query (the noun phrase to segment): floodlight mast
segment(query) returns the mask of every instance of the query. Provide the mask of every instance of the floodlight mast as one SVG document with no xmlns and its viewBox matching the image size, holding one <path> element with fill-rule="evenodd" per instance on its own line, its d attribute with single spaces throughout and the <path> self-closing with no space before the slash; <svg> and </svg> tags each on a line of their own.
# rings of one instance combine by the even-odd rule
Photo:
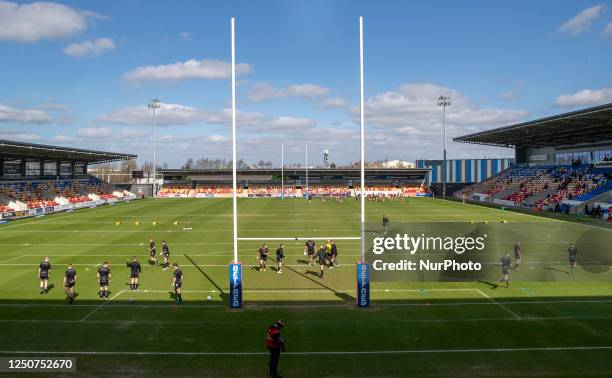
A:
<svg viewBox="0 0 612 378">
<path fill-rule="evenodd" d="M 361 195 L 360 199 L 361 215 L 361 261 L 365 261 L 365 184 L 365 142 L 364 119 L 364 82 L 363 53 L 363 18 L 361 15 L 359 19 L 360 37 L 360 113 L 360 175 Z"/>
<path fill-rule="evenodd" d="M 284 183 L 284 144 L 281 144 L 281 199 L 284 199 L 284 193 L 285 188 Z"/>
<path fill-rule="evenodd" d="M 148 103 L 148 108 L 152 110 L 153 120 L 153 197 L 157 199 L 157 179 L 156 170 L 157 166 L 156 161 L 156 111 L 161 107 L 159 98 L 155 98 Z"/>
<path fill-rule="evenodd" d="M 231 21 L 231 66 L 232 72 L 231 76 L 232 92 L 232 184 L 233 188 L 232 192 L 233 212 L 233 249 L 234 263 L 238 263 L 238 238 L 237 215 L 237 164 L 236 141 L 236 77 L 235 54 L 235 32 L 234 30 L 235 20 L 232 16 Z"/>
<path fill-rule="evenodd" d="M 437 104 L 443 108 L 443 163 L 442 172 L 443 194 L 443 198 L 446 198 L 447 170 L 447 148 L 446 125 L 446 107 L 451 105 L 450 98 L 449 96 L 439 96 Z"/>
</svg>

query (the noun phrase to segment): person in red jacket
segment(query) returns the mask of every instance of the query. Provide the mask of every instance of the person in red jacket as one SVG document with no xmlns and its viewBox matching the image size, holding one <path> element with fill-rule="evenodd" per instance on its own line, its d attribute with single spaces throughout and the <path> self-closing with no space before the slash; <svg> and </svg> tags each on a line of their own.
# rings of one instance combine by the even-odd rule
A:
<svg viewBox="0 0 612 378">
<path fill-rule="evenodd" d="M 285 342 L 281 335 L 281 331 L 283 328 L 285 323 L 282 319 L 269 326 L 266 339 L 266 346 L 270 352 L 269 371 L 270 376 L 275 377 L 280 377 L 277 370 L 279 362 L 281 352 L 285 350 Z"/>
</svg>

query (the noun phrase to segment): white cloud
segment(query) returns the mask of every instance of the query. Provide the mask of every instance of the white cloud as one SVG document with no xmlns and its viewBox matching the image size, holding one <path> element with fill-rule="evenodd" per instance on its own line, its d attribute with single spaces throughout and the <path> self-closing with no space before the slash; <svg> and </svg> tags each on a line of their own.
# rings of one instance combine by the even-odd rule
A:
<svg viewBox="0 0 612 378">
<path fill-rule="evenodd" d="M 606 25 L 602 32 L 602 36 L 609 42 L 612 42 L 612 22 L 611 22 Z"/>
<path fill-rule="evenodd" d="M 81 128 L 77 130 L 77 135 L 80 137 L 90 139 L 102 139 L 110 137 L 112 134 L 112 130 L 107 127 L 87 127 L 85 128 Z"/>
<path fill-rule="evenodd" d="M 384 92 L 368 99 L 365 105 L 365 113 L 367 122 L 377 128 L 390 128 L 399 129 L 410 127 L 416 130 L 430 130 L 432 126 L 442 122 L 441 108 L 437 104 L 437 98 L 441 95 L 450 96 L 452 105 L 447 108 L 447 118 L 451 127 L 459 125 L 481 125 L 492 126 L 515 121 L 526 116 L 527 112 L 523 110 L 503 109 L 482 109 L 470 102 L 469 98 L 457 90 L 428 83 L 422 84 L 401 84 L 398 90 Z M 357 117 L 359 113 L 358 109 L 353 109 L 352 113 Z"/>
<path fill-rule="evenodd" d="M 21 130 L 9 129 L 0 130 L 0 139 L 4 139 L 16 141 L 31 142 L 38 142 L 42 140 L 42 136 L 35 134 L 28 133 Z"/>
<path fill-rule="evenodd" d="M 216 111 L 211 111 L 178 104 L 174 104 L 160 103 L 160 107 L 156 113 L 156 124 L 159 126 L 169 126 L 198 124 L 202 123 L 228 125 L 231 121 L 231 109 L 223 109 Z M 96 118 L 96 122 L 100 124 L 143 125 L 153 125 L 152 112 L 145 104 L 140 106 L 126 107 L 118 109 L 110 113 L 102 115 Z M 264 119 L 264 115 L 260 113 L 250 113 L 238 112 L 237 117 L 237 121 L 242 125 L 251 125 Z"/>
<path fill-rule="evenodd" d="M 88 27 L 88 19 L 93 18 L 102 18 L 104 17 L 90 11 L 81 11 L 62 4 L 50 2 L 36 2 L 29 4 L 19 4 L 12 2 L 0 0 L 0 39 L 31 43 L 42 39 L 63 38 L 70 36 L 83 31 Z"/>
<path fill-rule="evenodd" d="M 144 66 L 138 67 L 124 75 L 125 80 L 133 82 L 160 81 L 177 81 L 195 79 L 226 79 L 231 78 L 231 63 L 224 61 L 204 59 L 200 61 L 193 59 L 183 62 L 179 62 L 171 64 L 152 66 Z M 236 66 L 236 75 L 243 75 L 249 74 L 254 71 L 251 65 L 244 63 L 238 63 Z"/>
<path fill-rule="evenodd" d="M 51 118 L 49 114 L 43 110 L 35 109 L 16 109 L 5 105 L 0 103 L 0 122 L 11 122 L 23 124 L 46 124 L 51 122 Z"/>
<path fill-rule="evenodd" d="M 75 138 L 61 134 L 60 134 L 53 136 L 50 140 L 51 143 L 71 143 L 75 141 Z"/>
<path fill-rule="evenodd" d="M 612 102 L 612 87 L 595 90 L 585 89 L 572 94 L 565 94 L 558 96 L 555 100 L 555 105 L 559 107 L 569 107 L 591 105 L 598 105 Z"/>
<path fill-rule="evenodd" d="M 565 22 L 559 27 L 558 31 L 571 36 L 575 36 L 583 33 L 589 30 L 594 20 L 596 20 L 602 13 L 605 8 L 604 5 L 599 4 L 599 5 L 592 6 L 583 10 L 576 15 Z"/>
<path fill-rule="evenodd" d="M 186 32 L 182 32 L 178 35 L 186 42 L 190 42 L 192 39 L 192 37 L 190 33 Z"/>
<path fill-rule="evenodd" d="M 323 103 L 324 107 L 329 108 L 341 108 L 346 106 L 347 105 L 346 101 L 342 98 L 338 97 L 333 97 L 335 98 L 330 98 L 326 99 Z"/>
<path fill-rule="evenodd" d="M 116 46 L 112 39 L 108 38 L 100 38 L 93 41 L 88 40 L 80 43 L 74 43 L 69 45 L 62 50 L 65 54 L 74 57 L 84 57 L 104 54 L 109 51 L 114 50 Z"/>
<path fill-rule="evenodd" d="M 511 87 L 513 88 L 509 90 L 501 93 L 499 96 L 500 99 L 506 101 L 514 101 L 519 99 L 520 97 L 520 93 L 525 84 L 524 80 L 519 80 Z"/>
<path fill-rule="evenodd" d="M 141 138 L 145 136 L 146 132 L 142 130 L 124 129 L 123 128 L 120 135 L 124 138 Z"/>
<path fill-rule="evenodd" d="M 308 83 L 291 85 L 285 88 L 276 88 L 267 83 L 259 82 L 254 85 L 250 90 L 248 94 L 249 100 L 257 102 L 269 99 L 287 97 L 303 97 L 309 99 L 323 96 L 329 93 L 329 88 L 323 87 L 313 84 Z"/>
</svg>

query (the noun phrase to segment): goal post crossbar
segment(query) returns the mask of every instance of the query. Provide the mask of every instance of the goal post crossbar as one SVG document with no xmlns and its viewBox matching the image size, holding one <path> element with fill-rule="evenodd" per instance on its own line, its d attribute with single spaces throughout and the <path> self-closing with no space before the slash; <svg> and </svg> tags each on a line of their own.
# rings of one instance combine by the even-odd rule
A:
<svg viewBox="0 0 612 378">
<path fill-rule="evenodd" d="M 361 237 L 326 237 L 320 236 L 314 237 L 240 237 L 236 240 L 243 241 L 295 241 L 322 240 L 361 240 Z"/>
</svg>

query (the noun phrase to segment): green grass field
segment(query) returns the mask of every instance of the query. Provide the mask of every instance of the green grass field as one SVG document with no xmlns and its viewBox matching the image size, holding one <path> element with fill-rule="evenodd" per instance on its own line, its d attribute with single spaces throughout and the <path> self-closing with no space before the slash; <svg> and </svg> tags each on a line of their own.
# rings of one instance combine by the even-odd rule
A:
<svg viewBox="0 0 612 378">
<path fill-rule="evenodd" d="M 608 261 L 590 262 L 601 270 L 596 276 L 581 264 L 575 277 L 569 277 L 564 247 L 533 230 L 561 230 L 579 235 L 597 228 L 593 225 L 574 223 L 435 199 L 414 199 L 404 202 L 367 202 L 367 220 L 378 221 L 384 212 L 393 222 L 406 221 L 465 222 L 469 220 L 523 224 L 524 266 L 530 265 L 530 252 L 547 245 L 544 262 L 558 282 L 540 283 L 522 281 L 518 273 L 510 290 L 485 283 L 372 283 L 372 308 L 355 308 L 355 265 L 359 251 L 359 241 L 338 241 L 340 268 L 328 272 L 322 281 L 304 261 L 303 242 L 286 241 L 287 264 L 283 274 L 255 270 L 258 241 L 240 241 L 239 255 L 244 267 L 244 309 L 231 311 L 226 304 L 232 248 L 231 200 L 172 199 L 140 201 L 0 224 L 0 356 L 76 355 L 79 374 L 128 375 L 267 376 L 267 356 L 264 342 L 268 324 L 283 317 L 288 350 L 281 359 L 280 372 L 286 376 L 354 375 L 481 376 L 612 376 L 612 272 Z M 324 237 L 359 236 L 359 209 L 356 201 L 335 202 L 265 199 L 239 200 L 239 236 L 244 237 Z M 172 300 L 171 272 L 147 264 L 149 236 L 155 239 L 160 251 L 162 238 L 170 245 L 172 262 L 177 262 L 184 268 L 184 304 L 178 306 Z M 112 270 L 111 301 L 105 305 L 97 299 L 96 265 L 108 260 Z M 78 271 L 77 302 L 68 306 L 62 287 L 63 270 L 70 261 Z M 38 293 L 37 266 L 46 254 L 55 268 L 50 279 L 54 287 L 46 296 Z M 129 274 L 124 262 L 135 254 L 143 265 L 140 291 L 132 294 L 127 285 Z M 273 252 L 279 242 L 269 243 Z"/>
</svg>

